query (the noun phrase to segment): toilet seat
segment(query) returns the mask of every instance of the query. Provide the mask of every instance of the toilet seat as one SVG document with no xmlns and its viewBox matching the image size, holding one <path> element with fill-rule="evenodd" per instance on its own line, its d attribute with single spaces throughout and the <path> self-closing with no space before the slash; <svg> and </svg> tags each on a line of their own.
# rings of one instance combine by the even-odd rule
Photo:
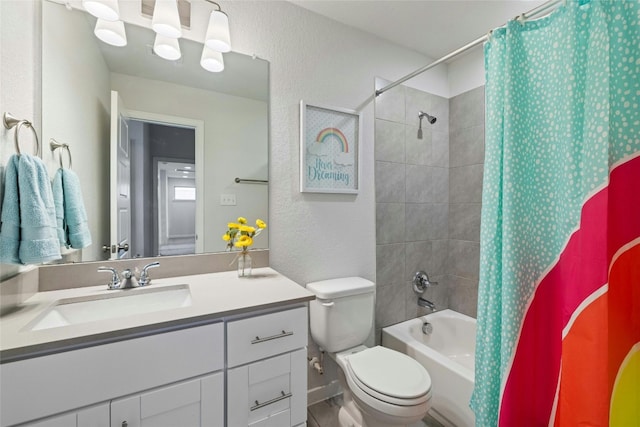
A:
<svg viewBox="0 0 640 427">
<path fill-rule="evenodd" d="M 431 380 L 425 368 L 416 361 L 405 354 L 380 346 L 376 346 L 356 353 L 351 354 L 345 357 L 346 363 L 346 376 L 354 394 L 360 395 L 359 390 L 367 395 L 362 398 L 366 400 L 372 398 L 392 405 L 405 406 L 418 406 L 430 400 Z"/>
</svg>

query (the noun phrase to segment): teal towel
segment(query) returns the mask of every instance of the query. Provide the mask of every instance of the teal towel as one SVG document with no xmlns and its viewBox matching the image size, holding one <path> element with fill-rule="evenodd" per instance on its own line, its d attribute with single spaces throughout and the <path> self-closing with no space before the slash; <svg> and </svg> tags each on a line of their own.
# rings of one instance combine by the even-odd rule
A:
<svg viewBox="0 0 640 427">
<path fill-rule="evenodd" d="M 0 262 L 4 263 L 19 264 L 20 228 L 20 214 L 19 203 L 18 180 L 18 158 L 14 155 L 9 160 L 6 166 L 4 174 L 3 193 L 2 210 L 0 216 Z"/>
<path fill-rule="evenodd" d="M 54 202 L 46 167 L 38 157 L 23 154 L 12 156 L 9 160 L 5 173 L 4 194 L 0 219 L 0 262 L 10 263 L 35 264 L 61 259 L 60 249 L 56 236 L 55 228 L 56 224 Z"/>
<path fill-rule="evenodd" d="M 78 176 L 72 170 L 60 168 L 56 173 L 52 184 L 55 203 L 57 230 L 57 234 L 60 244 L 68 248 L 80 249 L 89 246 L 92 242 L 88 225 L 86 211 L 84 205 Z"/>
</svg>

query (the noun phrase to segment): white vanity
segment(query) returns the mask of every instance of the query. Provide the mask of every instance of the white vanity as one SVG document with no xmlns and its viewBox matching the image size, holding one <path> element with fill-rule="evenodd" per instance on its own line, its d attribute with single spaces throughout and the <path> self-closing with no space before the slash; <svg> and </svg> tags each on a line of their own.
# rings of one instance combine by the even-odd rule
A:
<svg viewBox="0 0 640 427">
<path fill-rule="evenodd" d="M 132 297 L 137 290 L 105 291 L 106 287 L 89 287 L 37 293 L 16 312 L 3 316 L 0 328 L 2 349 L 0 427 L 22 425 L 44 427 L 110 427 L 272 426 L 276 427 L 305 425 L 306 419 L 306 350 L 308 325 L 307 302 L 315 297 L 305 289 L 269 268 L 256 269 L 252 278 L 238 279 L 234 271 L 155 280 L 147 290 L 188 285 L 191 300 L 185 306 L 108 319 L 33 329 L 36 324 L 62 301 L 78 301 L 120 297 L 118 292 L 132 292 Z"/>
</svg>

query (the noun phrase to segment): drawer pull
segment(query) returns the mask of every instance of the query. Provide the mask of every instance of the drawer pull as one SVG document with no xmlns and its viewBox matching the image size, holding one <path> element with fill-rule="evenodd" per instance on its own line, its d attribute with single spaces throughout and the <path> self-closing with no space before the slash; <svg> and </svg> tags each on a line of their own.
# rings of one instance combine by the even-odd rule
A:
<svg viewBox="0 0 640 427">
<path fill-rule="evenodd" d="M 262 338 L 258 337 L 257 335 L 255 339 L 251 341 L 251 344 L 256 344 L 276 339 L 282 338 L 284 337 L 293 335 L 293 331 L 287 332 L 286 333 L 283 329 L 282 332 L 279 334 L 274 335 Z"/>
<path fill-rule="evenodd" d="M 284 391 L 281 391 L 281 395 L 277 397 L 267 401 L 261 403 L 260 404 L 258 400 L 255 400 L 255 406 L 251 407 L 249 411 L 254 411 L 261 408 L 277 402 L 288 398 L 292 396 L 292 393 L 286 393 L 286 395 Z"/>
</svg>

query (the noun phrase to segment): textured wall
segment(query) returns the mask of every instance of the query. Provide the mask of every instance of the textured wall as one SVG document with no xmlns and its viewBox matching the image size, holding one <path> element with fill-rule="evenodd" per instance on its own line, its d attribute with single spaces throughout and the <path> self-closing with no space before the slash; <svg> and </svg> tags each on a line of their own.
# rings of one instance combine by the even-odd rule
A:
<svg viewBox="0 0 640 427">
<path fill-rule="evenodd" d="M 450 99 L 449 202 L 449 230 L 447 276 L 449 287 L 449 306 L 454 310 L 476 318 L 479 273 L 480 219 L 482 195 L 482 185 L 484 154 L 484 85 L 454 97 Z"/>
<path fill-rule="evenodd" d="M 271 263 L 274 268 L 301 284 L 341 276 L 362 276 L 375 281 L 375 223 L 373 153 L 374 128 L 373 105 L 374 75 L 397 78 L 428 62 L 427 58 L 310 12 L 286 2 L 223 2 L 222 6 L 231 18 L 231 29 L 234 49 L 250 54 L 254 53 L 270 61 L 271 96 L 270 201 L 270 235 Z M 306 194 L 299 193 L 299 102 L 302 98 L 306 101 L 359 110 L 364 113 L 364 125 L 360 137 L 362 153 L 362 186 L 358 196 Z M 413 84 L 430 87 L 432 92 L 447 95 L 446 69 L 439 69 L 416 80 Z"/>
<path fill-rule="evenodd" d="M 41 110 L 39 102 L 40 84 L 40 40 L 39 36 L 41 9 L 39 2 L 33 2 L 2 0 L 0 4 L 0 26 L 2 33 L 0 40 L 0 115 L 8 111 L 18 118 L 28 119 L 34 123 L 36 130 L 40 134 L 40 117 Z M 0 167 L 4 166 L 11 155 L 15 153 L 13 143 L 14 131 L 0 126 Z M 14 275 L 25 268 L 12 265 L 0 264 L 0 279 Z M 33 147 L 30 132 L 23 128 L 20 135 L 24 135 L 24 148 L 30 153 Z"/>
</svg>

